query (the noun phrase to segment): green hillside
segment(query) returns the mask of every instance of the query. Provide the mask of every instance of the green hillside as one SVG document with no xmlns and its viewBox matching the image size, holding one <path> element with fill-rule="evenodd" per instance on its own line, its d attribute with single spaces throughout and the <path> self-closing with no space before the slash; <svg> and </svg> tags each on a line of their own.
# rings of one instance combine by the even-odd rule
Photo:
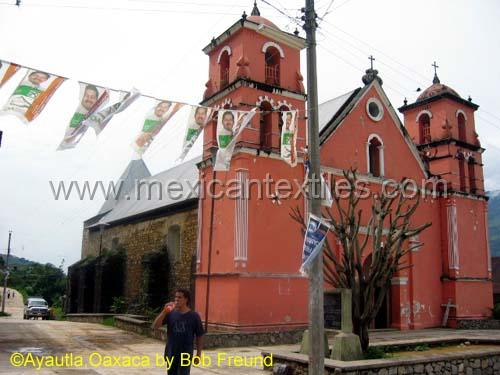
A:
<svg viewBox="0 0 500 375">
<path fill-rule="evenodd" d="M 492 256 L 500 256 L 500 191 L 495 191 L 487 193 L 490 197 L 488 208 L 489 218 L 488 217 L 489 225 L 490 247 Z"/>
</svg>

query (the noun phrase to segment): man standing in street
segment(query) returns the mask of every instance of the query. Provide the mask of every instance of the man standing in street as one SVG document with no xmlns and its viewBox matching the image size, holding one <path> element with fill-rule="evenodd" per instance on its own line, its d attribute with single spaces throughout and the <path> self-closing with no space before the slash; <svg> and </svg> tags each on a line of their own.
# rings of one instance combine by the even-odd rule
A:
<svg viewBox="0 0 500 375">
<path fill-rule="evenodd" d="M 161 313 L 158 315 L 153 323 L 153 328 L 157 329 L 166 323 L 167 325 L 167 343 L 165 349 L 165 357 L 172 361 L 172 365 L 168 371 L 168 375 L 190 375 L 190 366 L 181 366 L 181 355 L 188 356 L 191 364 L 192 360 L 194 339 L 196 335 L 196 355 L 201 357 L 202 349 L 202 337 L 204 333 L 201 319 L 198 313 L 190 309 L 190 291 L 183 289 L 178 289 L 175 293 L 175 302 L 171 302 L 167 303 Z"/>
</svg>

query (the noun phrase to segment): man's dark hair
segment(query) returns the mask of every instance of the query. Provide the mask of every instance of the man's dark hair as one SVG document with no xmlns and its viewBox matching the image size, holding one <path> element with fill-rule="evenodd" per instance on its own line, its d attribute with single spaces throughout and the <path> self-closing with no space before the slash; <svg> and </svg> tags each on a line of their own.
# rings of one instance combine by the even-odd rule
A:
<svg viewBox="0 0 500 375">
<path fill-rule="evenodd" d="M 46 73 L 47 72 L 37 71 L 33 71 L 33 72 L 29 74 L 29 78 L 30 77 L 35 74 L 42 74 L 46 76 L 48 80 L 50 78 L 50 74 Z"/>
<path fill-rule="evenodd" d="M 207 112 L 207 108 L 206 107 L 202 107 L 198 106 L 198 108 L 197 106 L 195 112 L 195 116 L 197 115 L 199 110 L 205 110 L 205 114 Z"/>
<path fill-rule="evenodd" d="M 222 118 L 225 119 L 223 118 L 227 115 L 231 116 L 231 117 L 234 123 L 234 113 L 233 115 L 232 111 L 225 111 Z"/>
<path fill-rule="evenodd" d="M 191 302 L 191 292 L 189 290 L 181 288 L 178 289 L 174 292 L 177 293 L 182 293 L 183 295 L 187 300 L 187 305 L 190 306 Z"/>
<path fill-rule="evenodd" d="M 93 85 L 89 84 L 86 86 L 84 91 L 91 90 L 89 91 L 94 91 L 96 95 L 96 98 L 99 98 L 99 93 L 97 87 Z"/>
</svg>

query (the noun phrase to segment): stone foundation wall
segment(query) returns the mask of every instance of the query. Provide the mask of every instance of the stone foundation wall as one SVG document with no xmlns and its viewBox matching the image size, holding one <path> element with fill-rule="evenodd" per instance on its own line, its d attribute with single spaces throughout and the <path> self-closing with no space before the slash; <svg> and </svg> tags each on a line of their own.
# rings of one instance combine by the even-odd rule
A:
<svg viewBox="0 0 500 375">
<path fill-rule="evenodd" d="M 483 330 L 486 329 L 496 329 L 494 330 L 500 329 L 500 320 L 486 319 L 479 319 L 475 320 L 457 320 L 457 329 Z"/>
<path fill-rule="evenodd" d="M 295 344 L 300 343 L 303 333 L 302 329 L 288 331 L 274 332 L 243 333 L 239 332 L 210 332 L 204 335 L 203 344 L 204 348 L 208 349 L 249 346 L 254 346 Z M 167 335 L 164 327 L 157 330 L 151 328 L 151 322 L 144 320 L 141 316 L 135 315 L 116 315 L 114 321 L 114 326 L 121 329 L 157 339 L 165 342 Z M 66 314 L 67 320 L 76 322 L 99 323 L 103 323 L 104 319 L 113 316 L 113 314 Z"/>
<path fill-rule="evenodd" d="M 412 358 L 369 360 L 344 362 L 325 359 L 325 374 L 330 375 L 336 374 L 359 375 L 389 375 L 412 374 L 457 375 L 487 375 L 500 374 L 500 348 L 496 350 L 480 350 L 474 353 L 460 353 L 444 355 L 434 355 L 430 358 Z M 284 353 L 273 353 L 273 366 L 265 369 L 277 374 L 302 375 L 308 374 L 308 359 L 307 355 Z M 263 351 L 262 356 L 271 354 Z"/>
</svg>

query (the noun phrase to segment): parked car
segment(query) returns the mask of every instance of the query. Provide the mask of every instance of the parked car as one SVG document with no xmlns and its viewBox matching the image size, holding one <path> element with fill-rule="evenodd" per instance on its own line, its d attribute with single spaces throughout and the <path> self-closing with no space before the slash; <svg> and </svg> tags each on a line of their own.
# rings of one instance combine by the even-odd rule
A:
<svg viewBox="0 0 500 375">
<path fill-rule="evenodd" d="M 44 320 L 49 319 L 50 314 L 48 304 L 44 298 L 38 297 L 29 297 L 25 305 L 24 310 L 24 319 L 36 318 L 40 317 Z"/>
</svg>

